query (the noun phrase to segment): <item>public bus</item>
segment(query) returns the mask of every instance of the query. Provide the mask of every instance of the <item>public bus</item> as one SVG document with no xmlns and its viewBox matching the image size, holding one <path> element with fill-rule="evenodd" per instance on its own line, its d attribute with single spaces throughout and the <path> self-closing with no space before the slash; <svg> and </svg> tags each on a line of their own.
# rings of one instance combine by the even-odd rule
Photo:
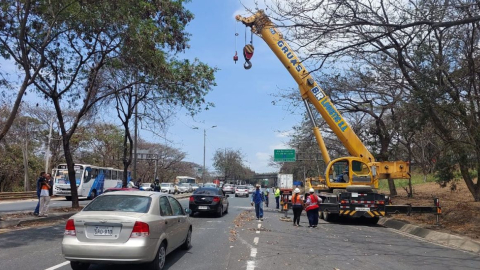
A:
<svg viewBox="0 0 480 270">
<path fill-rule="evenodd" d="M 117 185 L 121 186 L 123 178 L 123 170 L 107 167 L 102 167 L 86 164 L 74 164 L 75 174 L 75 179 L 79 198 L 87 198 L 92 199 L 101 194 L 107 189 L 116 187 Z M 68 170 L 66 164 L 60 164 L 53 172 L 53 195 L 58 196 L 64 196 L 67 200 L 71 200 L 71 192 L 70 181 L 68 177 Z M 131 179 L 129 171 L 127 181 L 128 183 Z"/>
<path fill-rule="evenodd" d="M 194 184 L 196 183 L 196 179 L 195 177 L 185 176 L 177 176 L 175 180 L 175 183 L 180 184 L 185 183 Z"/>
</svg>

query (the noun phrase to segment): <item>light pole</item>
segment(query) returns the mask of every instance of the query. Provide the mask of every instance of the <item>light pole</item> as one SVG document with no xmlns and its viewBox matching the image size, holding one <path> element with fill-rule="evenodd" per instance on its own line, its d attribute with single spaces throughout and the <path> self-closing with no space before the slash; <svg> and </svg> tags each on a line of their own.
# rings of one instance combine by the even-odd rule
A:
<svg viewBox="0 0 480 270">
<path fill-rule="evenodd" d="M 205 177 L 206 161 L 206 130 L 204 127 L 204 144 L 203 163 L 202 180 L 205 184 Z M 217 127 L 216 125 L 212 126 L 211 125 L 210 129 Z M 193 127 L 193 129 L 198 129 L 198 127 Z"/>
</svg>

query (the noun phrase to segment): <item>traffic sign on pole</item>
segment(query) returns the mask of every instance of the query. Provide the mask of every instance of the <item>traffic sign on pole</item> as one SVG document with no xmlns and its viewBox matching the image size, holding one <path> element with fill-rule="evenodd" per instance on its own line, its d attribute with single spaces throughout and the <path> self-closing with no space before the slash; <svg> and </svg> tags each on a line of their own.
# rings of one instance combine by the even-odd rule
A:
<svg viewBox="0 0 480 270">
<path fill-rule="evenodd" d="M 296 160 L 295 149 L 275 149 L 274 152 L 274 162 L 295 162 Z"/>
</svg>

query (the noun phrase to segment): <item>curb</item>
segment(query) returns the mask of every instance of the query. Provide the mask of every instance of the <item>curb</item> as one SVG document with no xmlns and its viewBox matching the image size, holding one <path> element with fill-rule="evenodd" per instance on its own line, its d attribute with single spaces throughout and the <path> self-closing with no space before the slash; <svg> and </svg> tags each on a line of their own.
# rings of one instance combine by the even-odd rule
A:
<svg viewBox="0 0 480 270">
<path fill-rule="evenodd" d="M 390 228 L 395 229 L 402 232 L 406 233 L 434 242 L 444 245 L 457 248 L 463 250 L 480 254 L 480 242 L 475 241 L 467 237 L 461 236 L 445 233 L 423 228 L 419 226 L 410 224 L 391 218 L 383 218 L 379 220 L 378 224 Z"/>
</svg>

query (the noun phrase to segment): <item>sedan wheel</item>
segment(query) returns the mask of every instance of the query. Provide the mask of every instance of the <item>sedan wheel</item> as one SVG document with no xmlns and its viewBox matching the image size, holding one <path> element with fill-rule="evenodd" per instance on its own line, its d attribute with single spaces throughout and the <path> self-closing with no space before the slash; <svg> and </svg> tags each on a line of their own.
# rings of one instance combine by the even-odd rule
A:
<svg viewBox="0 0 480 270">
<path fill-rule="evenodd" d="M 157 254 L 154 260 L 148 264 L 148 265 L 147 269 L 152 270 L 161 270 L 163 269 L 165 265 L 166 255 L 166 244 L 163 242 L 160 246 L 158 250 Z"/>
<path fill-rule="evenodd" d="M 182 249 L 186 250 L 190 249 L 192 245 L 191 244 L 191 239 L 192 231 L 190 228 L 187 234 L 187 236 L 185 240 L 185 241 L 182 246 Z"/>
<path fill-rule="evenodd" d="M 87 270 L 89 268 L 90 264 L 86 263 L 82 263 L 74 261 L 71 261 L 70 264 L 72 269 L 75 270 Z"/>
<path fill-rule="evenodd" d="M 223 205 L 218 208 L 219 210 L 219 212 L 217 214 L 218 217 L 222 217 L 223 215 Z"/>
</svg>

